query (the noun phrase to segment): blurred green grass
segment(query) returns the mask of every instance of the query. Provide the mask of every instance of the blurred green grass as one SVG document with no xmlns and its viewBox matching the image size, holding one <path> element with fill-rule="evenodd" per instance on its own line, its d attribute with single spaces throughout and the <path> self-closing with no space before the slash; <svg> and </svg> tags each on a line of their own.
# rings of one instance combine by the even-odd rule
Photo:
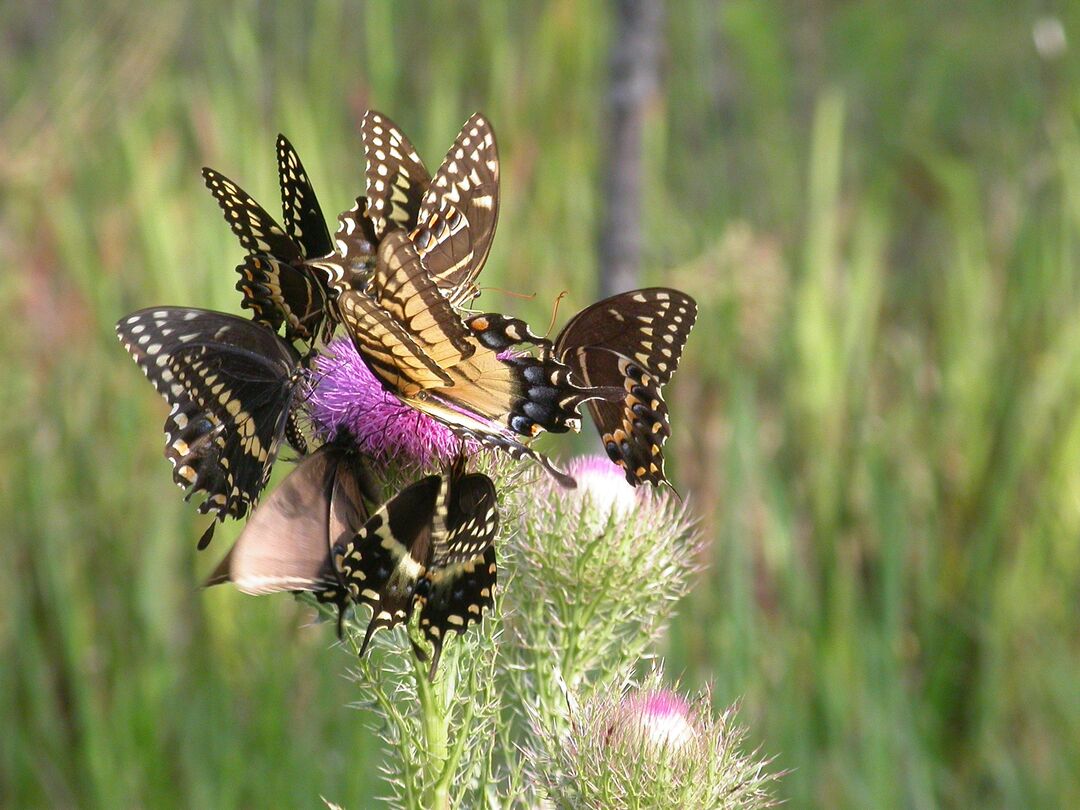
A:
<svg viewBox="0 0 1080 810">
<path fill-rule="evenodd" d="M 704 310 L 673 389 L 672 474 L 703 516 L 710 568 L 683 607 L 664 654 L 688 684 L 711 683 L 720 702 L 742 698 L 743 719 L 785 775 L 780 792 L 794 807 L 1080 806 L 1080 320 L 1080 82 L 1076 51 L 1040 57 L 1031 30 L 1047 4 L 812 3 L 689 0 L 669 6 L 663 87 L 647 122 L 644 282 L 683 285 Z M 489 293 L 483 302 L 546 323 L 554 294 L 568 288 L 574 310 L 593 297 L 609 7 L 598 0 L 522 4 L 106 2 L 91 16 L 81 2 L 0 6 L 0 338 L 5 370 L 0 388 L 0 501 L 7 524 L 0 578 L 0 799 L 7 806 L 318 806 L 318 794 L 358 807 L 377 789 L 377 753 L 343 674 L 348 661 L 288 598 L 257 600 L 195 589 L 232 534 L 224 530 L 207 557 L 192 548 L 202 524 L 180 501 L 159 453 L 163 406 L 116 343 L 111 325 L 128 310 L 161 302 L 237 310 L 232 267 L 241 254 L 198 174 L 203 163 L 224 171 L 269 206 L 275 201 L 273 135 L 282 130 L 296 143 L 328 211 L 346 208 L 363 183 L 357 119 L 369 104 L 395 117 L 433 166 L 469 113 L 481 108 L 496 125 L 504 167 L 502 218 L 484 283 L 539 294 L 528 303 Z M 1066 33 L 1080 42 L 1080 8 L 1057 9 Z"/>
</svg>

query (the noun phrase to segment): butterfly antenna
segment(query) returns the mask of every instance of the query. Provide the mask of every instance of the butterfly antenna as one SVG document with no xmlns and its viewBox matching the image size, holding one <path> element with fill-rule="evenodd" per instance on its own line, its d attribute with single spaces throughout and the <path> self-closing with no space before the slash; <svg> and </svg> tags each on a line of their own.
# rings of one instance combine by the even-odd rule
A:
<svg viewBox="0 0 1080 810">
<path fill-rule="evenodd" d="M 554 301 L 551 317 L 548 328 L 544 335 L 545 339 L 551 333 L 554 328 L 558 310 L 561 302 L 568 293 L 568 290 L 562 290 L 556 297 Z"/>
<path fill-rule="evenodd" d="M 532 300 L 536 297 L 536 293 L 526 294 L 513 291 L 498 287 L 491 286 L 493 287 L 484 287 L 480 288 L 480 293 L 487 292 L 496 292 L 515 298 L 523 300 Z"/>
</svg>

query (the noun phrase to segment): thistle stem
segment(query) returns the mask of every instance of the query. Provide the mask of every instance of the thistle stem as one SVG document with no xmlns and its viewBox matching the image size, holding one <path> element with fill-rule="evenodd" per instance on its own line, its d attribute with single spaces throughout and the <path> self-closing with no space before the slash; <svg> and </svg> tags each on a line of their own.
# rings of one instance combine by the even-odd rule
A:
<svg viewBox="0 0 1080 810">
<path fill-rule="evenodd" d="M 422 807 L 432 810 L 450 810 L 449 780 L 441 778 L 448 756 L 448 714 L 446 710 L 453 691 L 452 679 L 445 676 L 436 683 L 428 681 L 427 667 L 414 656 L 413 661 L 413 673 L 421 714 L 428 771 L 431 778 L 425 779 L 424 802 Z"/>
</svg>

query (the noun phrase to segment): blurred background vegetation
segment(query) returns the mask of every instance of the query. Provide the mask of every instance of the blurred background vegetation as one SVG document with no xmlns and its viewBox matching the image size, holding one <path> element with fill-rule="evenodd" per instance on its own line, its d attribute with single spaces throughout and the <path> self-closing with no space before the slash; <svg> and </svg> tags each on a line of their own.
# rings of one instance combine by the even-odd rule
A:
<svg viewBox="0 0 1080 810">
<path fill-rule="evenodd" d="M 778 788 L 791 807 L 1080 807 L 1080 58 L 1080 5 L 976 1 L 958 4 L 686 0 L 668 5 L 659 91 L 645 121 L 644 283 L 682 286 L 700 299 L 702 314 L 670 396 L 675 425 L 668 470 L 702 516 L 709 564 L 662 651 L 689 688 L 711 683 L 718 703 L 742 699 L 742 719 L 787 775 Z M 349 660 L 290 598 L 253 599 L 195 588 L 236 531 L 229 527 L 203 556 L 193 548 L 204 522 L 181 502 L 160 454 L 163 405 L 116 342 L 112 324 L 129 310 L 162 302 L 239 311 L 232 268 L 242 254 L 198 174 L 204 163 L 222 170 L 275 210 L 274 134 L 284 131 L 299 149 L 328 214 L 347 207 L 363 186 L 358 117 L 370 104 L 395 118 L 434 167 L 469 113 L 482 109 L 496 126 L 503 163 L 503 216 L 483 282 L 539 295 L 527 303 L 491 291 L 481 301 L 546 325 L 554 294 L 569 289 L 568 313 L 594 298 L 611 7 L 601 0 L 514 3 L 156 3 L 57 1 L 0 5 L 0 352 L 0 504 L 5 522 L 0 584 L 0 802 L 8 806 L 317 806 L 319 794 L 359 808 L 377 787 L 375 746 L 343 674 Z M 600 449 L 587 427 L 575 450 Z"/>
</svg>

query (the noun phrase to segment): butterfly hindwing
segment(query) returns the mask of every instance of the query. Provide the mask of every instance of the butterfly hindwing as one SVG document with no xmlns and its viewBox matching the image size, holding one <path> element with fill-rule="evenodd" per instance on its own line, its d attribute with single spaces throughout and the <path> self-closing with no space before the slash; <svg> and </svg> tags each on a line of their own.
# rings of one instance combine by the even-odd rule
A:
<svg viewBox="0 0 1080 810">
<path fill-rule="evenodd" d="M 316 280 L 307 266 L 302 265 L 298 267 L 265 254 L 249 254 L 237 268 L 240 278 L 236 286 L 243 296 L 242 307 L 253 310 L 253 319 L 277 331 L 283 324 L 287 340 L 313 341 L 318 334 L 327 312 L 327 293 L 325 287 Z"/>
<path fill-rule="evenodd" d="M 390 628 L 407 621 L 412 612 L 415 588 L 425 573 L 425 566 L 430 556 L 432 521 L 440 490 L 445 485 L 439 475 L 426 477 L 404 489 L 377 511 L 352 538 L 335 546 L 334 560 L 352 600 L 369 606 L 373 612 L 360 651 L 362 656 L 376 630 Z"/>
<path fill-rule="evenodd" d="M 484 611 L 493 608 L 497 574 L 496 555 L 494 545 L 488 545 L 483 551 L 464 560 L 432 573 L 424 590 L 426 595 L 420 600 L 420 629 L 433 648 L 429 676 L 433 680 L 447 636 L 452 633 L 464 633 L 470 624 L 481 620 Z"/>
<path fill-rule="evenodd" d="M 433 533 L 432 556 L 425 580 L 417 587 L 417 603 L 420 609 L 419 626 L 433 650 L 429 676 L 433 678 L 440 659 L 444 642 L 450 633 L 463 633 L 471 623 L 479 622 L 484 610 L 493 607 L 496 581 L 496 563 L 494 543 L 498 528 L 497 498 L 493 482 L 484 474 L 471 474 L 455 480 L 447 502 L 447 514 L 444 520 L 445 531 Z"/>
<path fill-rule="evenodd" d="M 137 311 L 116 324 L 121 342 L 171 408 L 166 421 L 166 456 L 173 465 L 175 481 L 188 490 L 188 497 L 197 492 L 207 493 L 200 512 L 242 518 L 255 504 L 269 476 L 302 377 L 298 372 L 298 357 L 295 351 L 265 326 L 230 315 L 198 309 L 160 307 Z"/>
<path fill-rule="evenodd" d="M 696 302 L 684 293 L 668 288 L 652 288 L 623 293 L 593 304 L 573 317 L 555 340 L 555 353 L 588 387 L 622 387 L 624 394 L 617 400 L 594 399 L 587 404 L 610 458 L 623 469 L 629 483 L 635 486 L 646 481 L 657 484 L 665 481 L 662 447 L 670 432 L 667 408 L 660 387 L 671 379 L 697 314 Z"/>
<path fill-rule="evenodd" d="M 551 341 L 535 334 L 524 320 L 493 312 L 474 315 L 465 319 L 465 323 L 482 345 L 494 351 L 501 352 L 516 345 L 529 344 L 540 349 L 549 355 L 554 347 Z"/>
</svg>

